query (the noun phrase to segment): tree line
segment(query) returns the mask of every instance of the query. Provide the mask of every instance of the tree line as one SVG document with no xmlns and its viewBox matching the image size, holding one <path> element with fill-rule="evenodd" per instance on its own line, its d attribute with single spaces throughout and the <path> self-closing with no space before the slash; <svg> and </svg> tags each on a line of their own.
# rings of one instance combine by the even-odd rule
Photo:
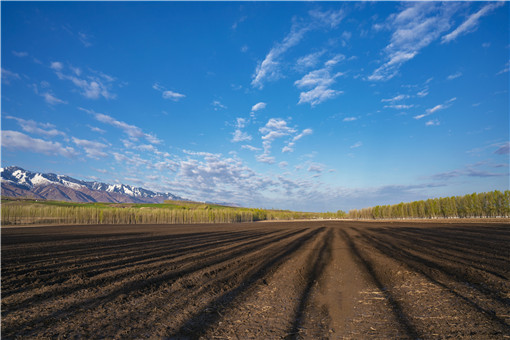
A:
<svg viewBox="0 0 510 340">
<path fill-rule="evenodd" d="M 489 192 L 468 194 L 463 196 L 456 196 L 423 200 L 406 203 L 401 203 L 393 205 L 380 205 L 367 208 L 350 210 L 346 217 L 354 219 L 393 219 L 426 218 L 430 219 L 437 218 L 483 218 L 510 217 L 510 189 L 503 192 L 496 190 Z"/>
<path fill-rule="evenodd" d="M 1 217 L 2 225 L 51 224 L 182 224 L 205 223 L 229 223 L 248 222 L 268 220 L 290 220 L 303 219 L 336 218 L 344 216 L 337 213 L 316 213 L 246 208 L 211 207 L 206 205 L 175 206 L 171 204 L 159 204 L 152 207 L 145 205 L 141 207 L 117 206 L 86 204 L 64 202 L 6 201 L 2 202 Z"/>
</svg>

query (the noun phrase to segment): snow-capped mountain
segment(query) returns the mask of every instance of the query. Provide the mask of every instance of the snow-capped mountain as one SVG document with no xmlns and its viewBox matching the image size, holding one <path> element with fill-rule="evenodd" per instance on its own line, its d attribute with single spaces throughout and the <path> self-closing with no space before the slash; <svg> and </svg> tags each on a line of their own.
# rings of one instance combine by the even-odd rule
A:
<svg viewBox="0 0 510 340">
<path fill-rule="evenodd" d="M 116 184 L 112 185 L 99 182 L 86 181 L 78 180 L 68 176 L 49 173 L 37 173 L 25 170 L 19 167 L 13 166 L 1 168 L 1 179 L 2 195 L 14 197 L 22 196 L 35 198 L 72 201 L 81 202 L 105 202 L 128 203 L 161 203 L 165 200 L 180 200 L 181 198 L 170 193 L 164 193 L 156 192 L 142 188 L 123 184 Z"/>
</svg>

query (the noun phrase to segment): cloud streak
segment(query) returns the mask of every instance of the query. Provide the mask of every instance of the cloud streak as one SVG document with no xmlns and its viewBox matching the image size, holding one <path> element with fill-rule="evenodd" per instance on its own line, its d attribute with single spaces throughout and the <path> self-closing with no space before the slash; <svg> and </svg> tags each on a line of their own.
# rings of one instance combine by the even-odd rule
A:
<svg viewBox="0 0 510 340">
<path fill-rule="evenodd" d="M 49 156 L 61 156 L 71 158 L 77 155 L 77 152 L 71 147 L 67 147 L 58 142 L 45 141 L 41 139 L 33 138 L 20 132 L 14 131 L 6 130 L 2 132 L 2 147 L 11 150 L 39 153 L 45 154 Z"/>
<path fill-rule="evenodd" d="M 26 132 L 50 137 L 61 136 L 67 136 L 64 132 L 57 130 L 53 124 L 47 123 L 40 123 L 33 120 L 27 120 L 11 116 L 5 116 L 6 119 L 14 120 L 18 123 L 22 130 Z"/>
<path fill-rule="evenodd" d="M 456 39 L 460 36 L 473 32 L 477 29 L 478 23 L 481 17 L 487 15 L 493 10 L 499 7 L 504 5 L 504 2 L 498 2 L 494 3 L 491 3 L 483 7 L 478 11 L 469 16 L 463 23 L 450 33 L 442 37 L 441 42 L 443 44 L 448 43 Z"/>
<path fill-rule="evenodd" d="M 117 120 L 111 116 L 82 108 L 80 110 L 84 111 L 94 116 L 97 121 L 110 125 L 120 129 L 126 134 L 134 141 L 138 140 L 139 138 L 143 138 L 153 144 L 158 144 L 162 142 L 158 138 L 151 134 L 142 132 L 142 129 L 134 125 L 131 125 L 125 122 Z"/>
<path fill-rule="evenodd" d="M 289 32 L 282 41 L 274 45 L 263 60 L 259 62 L 253 75 L 251 85 L 256 88 L 262 89 L 265 82 L 279 79 L 283 76 L 281 72 L 281 67 L 283 56 L 289 49 L 299 44 L 306 34 L 310 31 L 322 28 L 334 28 L 339 25 L 345 14 L 342 10 L 334 11 L 323 11 L 315 10 L 309 12 L 310 20 L 306 21 L 301 20 L 294 22 Z"/>
<path fill-rule="evenodd" d="M 406 6 L 401 12 L 390 15 L 385 26 L 393 31 L 390 42 L 385 48 L 383 52 L 386 54 L 385 63 L 375 70 L 367 79 L 371 81 L 383 81 L 388 80 L 396 76 L 401 66 L 405 63 L 412 59 L 424 48 L 437 39 L 446 31 L 451 27 L 450 19 L 457 9 L 459 5 L 450 3 L 444 5 L 433 2 L 416 2 Z"/>
</svg>

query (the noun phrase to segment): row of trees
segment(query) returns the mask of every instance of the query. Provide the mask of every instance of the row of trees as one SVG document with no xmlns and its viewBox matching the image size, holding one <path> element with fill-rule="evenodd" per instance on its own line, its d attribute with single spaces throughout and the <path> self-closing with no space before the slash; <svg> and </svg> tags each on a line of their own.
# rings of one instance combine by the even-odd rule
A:
<svg viewBox="0 0 510 340">
<path fill-rule="evenodd" d="M 41 203 L 17 201 L 1 205 L 1 221 L 3 225 L 14 224 L 147 224 L 181 224 L 204 223 L 226 223 L 247 222 L 267 220 L 287 220 L 304 219 L 335 218 L 342 217 L 337 213 L 313 213 L 243 208 L 211 208 L 207 206 L 183 207 L 178 206 L 174 208 L 162 207 L 105 207 L 90 205 L 56 205 Z"/>
<path fill-rule="evenodd" d="M 109 208 L 87 207 L 64 207 L 33 204 L 23 204 L 19 205 L 3 205 L 1 213 L 1 219 L 3 225 L 12 224 L 180 224 L 203 223 L 222 223 L 245 222 L 253 221 L 253 213 L 232 208 L 217 209 L 213 210 L 195 209 L 175 209 L 153 208 Z"/>
<path fill-rule="evenodd" d="M 431 199 L 398 204 L 377 206 L 358 210 L 350 210 L 348 214 L 348 218 L 361 219 L 389 219 L 420 218 L 451 218 L 510 217 L 510 190 L 502 192 L 497 190 L 491 192 L 470 194 L 463 196 L 459 196 Z"/>
</svg>

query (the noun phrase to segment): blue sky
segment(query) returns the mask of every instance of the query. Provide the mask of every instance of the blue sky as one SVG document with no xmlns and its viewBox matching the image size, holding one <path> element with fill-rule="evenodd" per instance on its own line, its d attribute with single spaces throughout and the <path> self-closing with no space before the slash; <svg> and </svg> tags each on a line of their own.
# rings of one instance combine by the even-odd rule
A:
<svg viewBox="0 0 510 340">
<path fill-rule="evenodd" d="M 68 2 L 1 2 L 2 132 L 2 166 L 17 165 L 32 171 L 61 173 L 80 179 L 129 184 L 200 200 L 237 203 L 245 206 L 313 211 L 332 211 L 509 188 L 509 4 L 501 2 L 411 2 L 407 3 L 315 2 L 218 2 Z"/>
</svg>

